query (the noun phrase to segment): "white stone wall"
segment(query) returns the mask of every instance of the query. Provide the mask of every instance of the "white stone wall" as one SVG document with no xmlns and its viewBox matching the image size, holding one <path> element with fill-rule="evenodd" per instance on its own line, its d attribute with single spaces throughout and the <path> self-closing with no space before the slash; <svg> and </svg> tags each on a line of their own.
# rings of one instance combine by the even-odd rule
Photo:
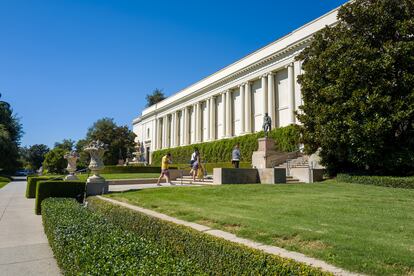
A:
<svg viewBox="0 0 414 276">
<path fill-rule="evenodd" d="M 252 112 L 253 116 L 252 121 L 252 128 L 253 132 L 256 132 L 261 130 L 263 119 L 263 95 L 262 91 L 261 82 L 260 80 L 255 80 L 252 84 L 251 93 L 252 91 Z"/>
<path fill-rule="evenodd" d="M 233 126 L 232 129 L 233 129 L 232 133 L 236 136 L 240 135 L 241 133 L 241 117 L 245 115 L 241 113 L 241 98 L 239 89 L 232 92 L 233 104 L 233 111 L 232 118 L 233 118 L 232 122 Z"/>
</svg>

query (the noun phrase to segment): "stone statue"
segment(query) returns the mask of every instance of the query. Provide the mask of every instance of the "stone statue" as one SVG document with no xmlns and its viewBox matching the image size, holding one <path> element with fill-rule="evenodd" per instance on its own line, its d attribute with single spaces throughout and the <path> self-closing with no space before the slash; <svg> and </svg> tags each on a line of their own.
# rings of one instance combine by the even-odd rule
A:
<svg viewBox="0 0 414 276">
<path fill-rule="evenodd" d="M 262 127 L 265 134 L 265 137 L 268 137 L 268 132 L 272 131 L 271 130 L 271 119 L 269 115 L 268 117 L 268 113 L 265 113 L 265 115 L 263 119 L 263 125 Z"/>
<path fill-rule="evenodd" d="M 67 168 L 66 169 L 69 173 L 70 174 L 65 177 L 65 180 L 78 180 L 77 176 L 74 174 L 76 170 L 76 165 L 78 158 L 79 160 L 79 155 L 76 151 L 72 151 L 64 155 L 64 157 L 68 162 Z"/>
<path fill-rule="evenodd" d="M 101 171 L 104 167 L 103 161 L 102 159 L 107 147 L 104 143 L 98 140 L 97 141 L 93 141 L 88 145 L 83 150 L 89 153 L 91 158 L 90 163 L 88 167 L 92 172 L 93 176 L 89 177 L 87 181 L 92 182 L 97 181 L 102 179 L 99 175 L 100 169 Z"/>
<path fill-rule="evenodd" d="M 88 167 L 91 171 L 93 175 L 87 178 L 86 192 L 87 196 L 92 195 L 98 195 L 108 193 L 109 188 L 108 183 L 104 178 L 99 175 L 99 172 L 104 168 L 103 157 L 104 154 L 107 149 L 107 145 L 97 139 L 96 141 L 93 141 L 84 148 L 84 151 L 88 152 L 91 158 L 90 163 Z"/>
</svg>

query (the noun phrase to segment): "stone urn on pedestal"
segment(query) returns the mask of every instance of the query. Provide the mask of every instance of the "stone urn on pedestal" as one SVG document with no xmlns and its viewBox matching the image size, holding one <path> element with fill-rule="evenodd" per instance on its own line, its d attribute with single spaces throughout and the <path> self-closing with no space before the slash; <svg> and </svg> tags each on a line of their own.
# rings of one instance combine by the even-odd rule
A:
<svg viewBox="0 0 414 276">
<path fill-rule="evenodd" d="M 84 149 L 85 152 L 89 153 L 91 158 L 90 163 L 88 167 L 91 170 L 92 174 L 87 180 L 87 195 L 98 195 L 103 194 L 108 192 L 108 184 L 104 178 L 99 175 L 99 172 L 104 168 L 104 164 L 102 159 L 104 154 L 106 150 L 106 146 L 102 141 L 96 140 L 98 141 L 93 141 L 88 145 Z"/>
<path fill-rule="evenodd" d="M 66 180 L 78 180 L 78 177 L 74 174 L 76 170 L 76 165 L 78 158 L 79 160 L 79 155 L 76 151 L 72 151 L 64 155 L 64 157 L 68 162 L 68 164 L 66 170 L 70 173 L 63 179 Z"/>
</svg>

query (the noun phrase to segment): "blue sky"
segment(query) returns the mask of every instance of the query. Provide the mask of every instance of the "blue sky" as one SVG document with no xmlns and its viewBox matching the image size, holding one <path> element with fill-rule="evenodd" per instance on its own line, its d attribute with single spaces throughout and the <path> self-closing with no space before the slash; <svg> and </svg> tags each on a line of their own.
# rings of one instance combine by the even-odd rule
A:
<svg viewBox="0 0 414 276">
<path fill-rule="evenodd" d="M 21 119 L 25 133 L 21 145 L 29 145 L 43 143 L 50 146 L 65 138 L 77 140 L 84 137 L 89 126 L 100 117 L 112 117 L 119 124 L 131 126 L 132 119 L 138 116 L 145 105 L 145 95 L 157 88 L 163 89 L 166 95 L 171 95 L 316 18 L 346 2 L 345 0 L 237 1 L 157 1 L 93 0 L 0 0 L 0 92 L 3 100 L 8 101 Z"/>
</svg>

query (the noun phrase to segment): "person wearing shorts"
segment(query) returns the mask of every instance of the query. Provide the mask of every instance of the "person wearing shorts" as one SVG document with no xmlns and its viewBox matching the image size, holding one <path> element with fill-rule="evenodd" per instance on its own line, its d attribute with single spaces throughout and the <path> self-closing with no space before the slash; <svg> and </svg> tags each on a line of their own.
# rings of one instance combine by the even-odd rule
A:
<svg viewBox="0 0 414 276">
<path fill-rule="evenodd" d="M 169 185 L 174 185 L 174 184 L 170 182 L 169 170 L 169 166 L 172 162 L 171 159 L 171 155 L 172 154 L 168 153 L 162 158 L 161 167 L 161 173 L 159 177 L 157 182 L 157 186 L 161 186 L 160 182 L 163 176 L 164 177 L 165 177 L 167 183 L 171 184 Z"/>
</svg>

